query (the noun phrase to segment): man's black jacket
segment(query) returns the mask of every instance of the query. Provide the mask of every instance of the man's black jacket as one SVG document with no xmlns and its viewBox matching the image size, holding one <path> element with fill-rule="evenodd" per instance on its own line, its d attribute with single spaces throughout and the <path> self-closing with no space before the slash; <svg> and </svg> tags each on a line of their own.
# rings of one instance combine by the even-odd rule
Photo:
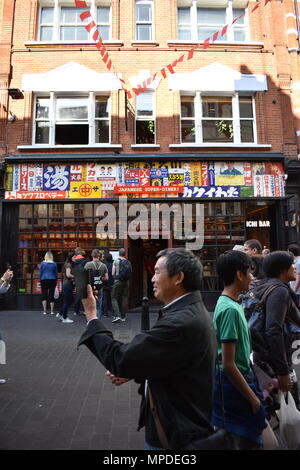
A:
<svg viewBox="0 0 300 470">
<path fill-rule="evenodd" d="M 216 342 L 215 334 L 212 321 L 202 301 L 200 292 L 196 291 L 189 294 L 163 309 L 158 320 L 151 330 L 136 335 L 130 343 L 125 344 L 113 339 L 113 335 L 103 324 L 100 320 L 91 320 L 78 345 L 85 344 L 107 369 L 117 376 L 125 378 L 133 379 L 142 384 L 147 380 L 163 427 L 167 436 L 171 448 L 180 449 L 195 437 L 200 436 L 206 437 L 212 429 L 210 425 L 212 406 Z M 151 420 L 148 402 L 145 398 L 144 387 L 141 386 L 142 401 L 139 427 L 146 425 L 146 440 Z M 157 438 L 148 443 L 152 445 L 157 445 Z"/>
</svg>

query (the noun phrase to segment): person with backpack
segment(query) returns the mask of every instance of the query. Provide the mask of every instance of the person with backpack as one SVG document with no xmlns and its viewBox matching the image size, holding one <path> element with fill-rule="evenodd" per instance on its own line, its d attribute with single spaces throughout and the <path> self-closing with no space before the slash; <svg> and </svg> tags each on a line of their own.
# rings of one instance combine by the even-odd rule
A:
<svg viewBox="0 0 300 470">
<path fill-rule="evenodd" d="M 103 312 L 102 304 L 103 298 L 103 281 L 108 281 L 108 271 L 106 265 L 102 261 L 102 253 L 97 249 L 93 249 L 91 255 L 92 253 L 92 261 L 88 261 L 83 268 L 89 272 L 89 280 L 91 285 L 97 292 L 96 300 L 97 312 L 97 317 L 101 319 Z"/>
<path fill-rule="evenodd" d="M 299 330 L 300 326 L 300 313 L 296 303 L 296 295 L 290 288 L 289 282 L 296 280 L 296 276 L 293 256 L 286 252 L 282 251 L 277 251 L 271 253 L 263 259 L 263 268 L 266 278 L 257 282 L 253 292 L 255 297 L 263 303 L 262 313 L 263 317 L 262 327 L 263 331 L 261 333 L 265 347 L 259 349 L 253 340 L 254 363 L 256 364 L 271 377 L 277 377 L 279 390 L 286 392 L 291 390 L 293 385 L 290 375 L 292 371 L 292 350 L 293 334 Z"/>
<path fill-rule="evenodd" d="M 103 261 L 107 268 L 108 272 L 108 280 L 104 280 L 103 283 L 103 313 L 104 317 L 107 317 L 112 316 L 112 301 L 111 297 L 113 282 L 114 284 L 114 279 L 112 275 L 112 271 L 113 261 L 112 255 L 110 252 L 106 252 L 104 257 L 104 261 Z"/>
<path fill-rule="evenodd" d="M 225 427 L 232 437 L 238 450 L 251 450 L 260 448 L 263 444 L 262 437 L 263 430 L 266 426 L 266 416 L 263 401 L 263 396 L 251 367 L 250 357 L 251 353 L 251 342 L 249 330 L 242 306 L 238 303 L 240 292 L 248 290 L 252 277 L 251 271 L 252 265 L 250 257 L 241 251 L 231 250 L 219 256 L 217 260 L 217 272 L 224 285 L 223 292 L 219 298 L 214 312 L 213 321 L 217 337 L 219 365 L 216 369 L 216 374 L 212 420 L 212 424 L 218 428 L 222 427 L 222 394 L 225 413 Z M 220 381 L 222 385 L 221 390 L 219 385 Z"/>
<path fill-rule="evenodd" d="M 111 322 L 116 322 L 120 321 L 125 322 L 126 318 L 124 311 L 124 307 L 127 301 L 128 297 L 128 282 L 132 275 L 132 267 L 130 262 L 125 256 L 125 249 L 121 248 L 119 251 L 119 257 L 114 261 L 112 269 L 112 275 L 114 278 L 114 283 L 112 289 L 112 304 L 114 316 Z"/>
</svg>

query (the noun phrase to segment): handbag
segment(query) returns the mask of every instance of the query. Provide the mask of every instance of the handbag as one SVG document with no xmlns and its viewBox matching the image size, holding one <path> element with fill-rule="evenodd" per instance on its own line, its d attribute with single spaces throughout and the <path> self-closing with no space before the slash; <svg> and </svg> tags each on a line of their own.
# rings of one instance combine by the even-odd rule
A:
<svg viewBox="0 0 300 470">
<path fill-rule="evenodd" d="M 219 374 L 219 387 L 221 400 L 222 422 L 222 427 L 211 433 L 208 437 L 202 438 L 196 438 L 184 446 L 183 450 L 237 450 L 237 448 L 233 436 L 225 429 L 225 414 L 223 390 L 220 374 Z M 148 392 L 150 404 L 150 407 L 155 424 L 157 433 L 160 441 L 164 449 L 170 449 L 167 437 L 160 421 L 153 399 L 150 388 L 148 383 Z M 217 357 L 217 365 L 220 372 L 219 359 Z"/>
<path fill-rule="evenodd" d="M 280 395 L 280 408 L 277 412 L 280 422 L 280 440 L 283 445 L 288 449 L 293 450 L 300 450 L 300 413 L 295 404 L 293 397 L 290 392 L 287 393 L 285 398 L 285 394 L 281 392 Z"/>
<path fill-rule="evenodd" d="M 54 295 L 54 299 L 57 300 L 58 299 L 60 294 L 59 291 L 58 287 L 55 287 Z"/>
</svg>

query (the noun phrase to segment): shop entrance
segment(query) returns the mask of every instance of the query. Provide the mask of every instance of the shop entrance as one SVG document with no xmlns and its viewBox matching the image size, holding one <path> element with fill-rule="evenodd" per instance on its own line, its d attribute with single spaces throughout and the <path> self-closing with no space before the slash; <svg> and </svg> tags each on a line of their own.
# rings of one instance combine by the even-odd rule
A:
<svg viewBox="0 0 300 470">
<path fill-rule="evenodd" d="M 154 297 L 151 280 L 154 273 L 154 267 L 157 260 L 156 256 L 159 251 L 172 246 L 172 239 L 160 239 L 156 240 L 146 239 L 138 239 L 136 240 L 129 240 L 128 249 L 128 257 L 132 264 L 133 273 L 131 281 L 131 286 L 129 296 L 129 308 L 135 308 L 141 306 L 143 297 L 148 297 L 150 305 L 154 305 L 158 303 Z"/>
<path fill-rule="evenodd" d="M 268 248 L 272 251 L 278 248 L 281 244 L 278 236 L 279 220 L 276 210 L 279 206 L 271 201 L 262 202 L 262 201 L 246 202 L 246 235 L 247 239 L 255 239 L 259 240 L 263 248 Z"/>
</svg>

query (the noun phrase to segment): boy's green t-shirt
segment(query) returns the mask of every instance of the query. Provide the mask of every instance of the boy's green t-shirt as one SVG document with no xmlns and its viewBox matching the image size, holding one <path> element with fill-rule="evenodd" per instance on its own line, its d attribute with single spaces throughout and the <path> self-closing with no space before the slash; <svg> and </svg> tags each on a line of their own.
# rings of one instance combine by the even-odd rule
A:
<svg viewBox="0 0 300 470">
<path fill-rule="evenodd" d="M 240 304 L 229 297 L 224 295 L 221 295 L 218 300 L 214 313 L 213 320 L 218 343 L 218 356 L 222 358 L 222 343 L 233 341 L 236 343 L 235 364 L 242 373 L 247 373 L 251 370 L 250 365 L 251 344 L 250 333 L 243 309 Z"/>
</svg>

